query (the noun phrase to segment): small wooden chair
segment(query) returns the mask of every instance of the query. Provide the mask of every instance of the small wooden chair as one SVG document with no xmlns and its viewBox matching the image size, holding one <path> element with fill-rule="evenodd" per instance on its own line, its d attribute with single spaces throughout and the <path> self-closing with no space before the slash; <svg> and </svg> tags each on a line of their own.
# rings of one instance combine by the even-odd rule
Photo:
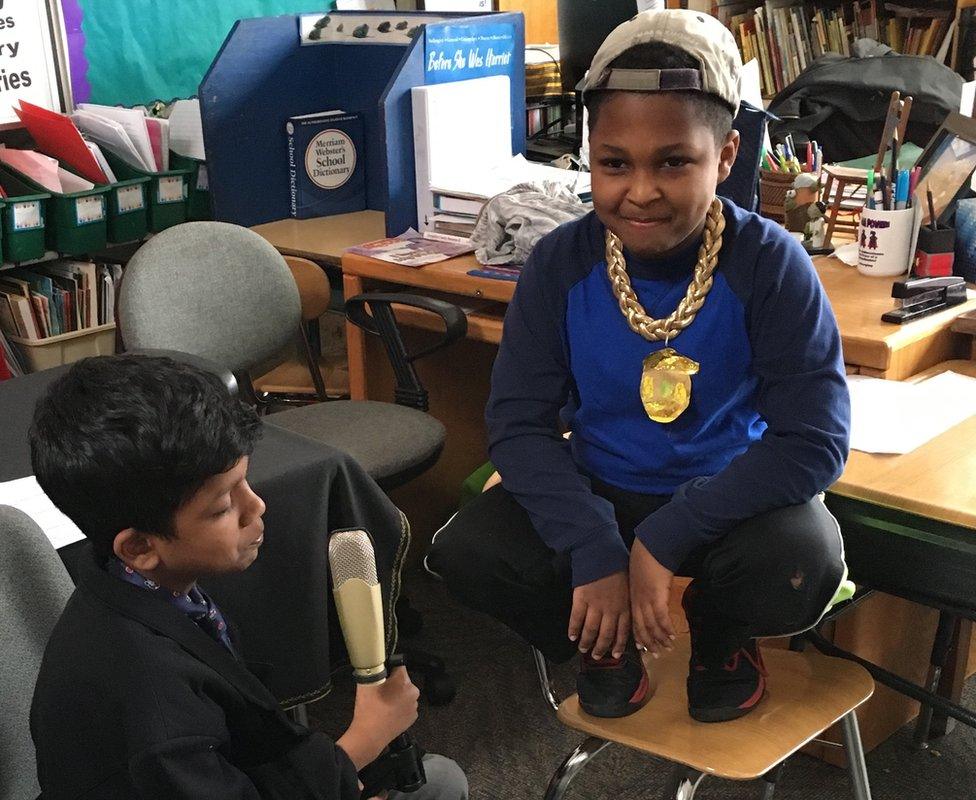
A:
<svg viewBox="0 0 976 800">
<path fill-rule="evenodd" d="M 762 653 L 769 673 L 767 695 L 754 712 L 735 721 L 708 724 L 694 721 L 687 712 L 685 683 L 690 647 L 688 635 L 680 635 L 673 650 L 657 660 L 644 656 L 650 679 L 657 691 L 645 707 L 631 716 L 617 719 L 592 718 L 580 709 L 576 694 L 560 703 L 550 681 L 548 663 L 539 651 L 532 649 L 544 696 L 564 725 L 589 735 L 556 770 L 544 796 L 546 800 L 561 800 L 575 776 L 596 754 L 614 742 L 675 764 L 664 798 L 692 799 L 707 775 L 736 780 L 765 779 L 764 800 L 772 798 L 778 765 L 835 723 L 841 722 L 855 800 L 870 800 L 870 790 L 855 710 L 873 694 L 874 683 L 865 669 L 852 662 L 811 653 L 800 653 L 768 647 Z"/>
<path fill-rule="evenodd" d="M 823 172 L 826 176 L 823 195 L 823 199 L 827 206 L 827 223 L 824 242 L 825 246 L 829 246 L 835 230 L 847 230 L 856 236 L 858 225 L 856 210 L 842 208 L 842 203 L 861 186 L 866 186 L 868 170 L 839 164 L 833 165 L 828 164 L 823 166 Z M 884 168 L 889 143 L 895 138 L 899 146 L 903 143 L 912 104 L 912 97 L 908 96 L 901 100 L 899 91 L 893 91 L 891 97 L 883 131 L 873 169 L 876 174 Z M 850 219 L 840 219 L 841 213 L 849 215 Z M 845 198 L 849 188 L 851 193 Z"/>
<path fill-rule="evenodd" d="M 303 357 L 299 359 L 291 358 L 254 381 L 255 391 L 262 400 L 278 403 L 294 403 L 303 404 L 348 396 L 348 371 L 344 364 L 338 365 L 321 355 L 317 336 L 309 336 L 309 327 L 317 326 L 318 319 L 330 309 L 331 288 L 327 277 L 320 266 L 307 259 L 291 256 L 283 256 L 298 286 L 301 306 L 301 322 L 299 331 Z"/>
</svg>

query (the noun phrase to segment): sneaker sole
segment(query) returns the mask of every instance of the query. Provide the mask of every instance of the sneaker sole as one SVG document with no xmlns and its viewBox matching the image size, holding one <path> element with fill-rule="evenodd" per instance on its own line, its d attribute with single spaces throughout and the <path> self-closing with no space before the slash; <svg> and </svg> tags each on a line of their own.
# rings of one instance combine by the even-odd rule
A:
<svg viewBox="0 0 976 800">
<path fill-rule="evenodd" d="M 697 721 L 706 723 L 725 722 L 740 718 L 748 714 L 757 708 L 766 695 L 765 690 L 760 699 L 750 706 L 745 708 L 732 707 L 714 708 L 695 708 L 689 706 L 688 710 L 691 717 Z"/>
<path fill-rule="evenodd" d="M 628 716 L 638 711 L 646 704 L 646 700 L 637 704 L 627 703 L 623 705 L 608 705 L 596 706 L 580 701 L 580 708 L 588 715 L 601 718 L 618 718 Z"/>
</svg>

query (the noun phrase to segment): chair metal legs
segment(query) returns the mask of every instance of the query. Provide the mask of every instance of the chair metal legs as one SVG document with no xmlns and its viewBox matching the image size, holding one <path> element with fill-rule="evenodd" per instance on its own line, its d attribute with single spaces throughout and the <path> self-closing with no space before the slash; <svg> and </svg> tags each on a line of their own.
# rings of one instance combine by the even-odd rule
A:
<svg viewBox="0 0 976 800">
<path fill-rule="evenodd" d="M 849 771 L 855 800 L 871 800 L 871 795 L 864 753 L 855 711 L 853 709 L 841 719 L 841 723 Z"/>
<path fill-rule="evenodd" d="M 553 711 L 557 711 L 560 702 L 558 696 L 552 683 L 548 662 L 544 655 L 537 649 L 532 647 L 532 653 L 538 676 L 544 700 Z"/>
<path fill-rule="evenodd" d="M 611 743 L 605 740 L 594 737 L 588 737 L 568 756 L 552 776 L 544 796 L 544 800 L 562 800 L 570 784 L 580 770 L 597 754 Z"/>
<path fill-rule="evenodd" d="M 680 764 L 675 764 L 669 777 L 662 796 L 663 800 L 693 800 L 698 789 L 704 781 L 705 774 Z"/>
<path fill-rule="evenodd" d="M 308 713 L 306 704 L 302 703 L 293 707 L 288 710 L 288 713 L 291 717 L 293 721 L 301 725 L 308 727 L 309 723 Z"/>
</svg>

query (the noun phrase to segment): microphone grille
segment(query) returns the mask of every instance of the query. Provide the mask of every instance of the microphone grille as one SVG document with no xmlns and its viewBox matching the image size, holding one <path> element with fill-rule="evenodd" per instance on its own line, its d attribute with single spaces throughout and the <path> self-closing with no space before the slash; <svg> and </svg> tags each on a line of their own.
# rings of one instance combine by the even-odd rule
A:
<svg viewBox="0 0 976 800">
<path fill-rule="evenodd" d="M 329 543 L 329 559 L 334 588 L 353 578 L 357 578 L 372 586 L 378 584 L 378 580 L 374 549 L 368 534 L 362 530 L 344 530 L 332 534 Z"/>
</svg>

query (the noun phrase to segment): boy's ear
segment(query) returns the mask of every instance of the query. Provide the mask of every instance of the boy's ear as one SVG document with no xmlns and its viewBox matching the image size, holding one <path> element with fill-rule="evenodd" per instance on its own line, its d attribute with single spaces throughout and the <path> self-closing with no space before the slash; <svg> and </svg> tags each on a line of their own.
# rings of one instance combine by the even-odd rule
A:
<svg viewBox="0 0 976 800">
<path fill-rule="evenodd" d="M 733 164 L 736 158 L 740 142 L 740 137 L 739 132 L 733 129 L 729 131 L 724 142 L 721 147 L 719 153 L 719 158 L 718 183 L 722 182 L 728 178 Z"/>
<path fill-rule="evenodd" d="M 156 538 L 134 528 L 130 527 L 119 532 L 113 541 L 113 553 L 126 565 L 138 572 L 150 571 L 156 569 L 160 562 L 159 555 L 156 550 Z"/>
</svg>

